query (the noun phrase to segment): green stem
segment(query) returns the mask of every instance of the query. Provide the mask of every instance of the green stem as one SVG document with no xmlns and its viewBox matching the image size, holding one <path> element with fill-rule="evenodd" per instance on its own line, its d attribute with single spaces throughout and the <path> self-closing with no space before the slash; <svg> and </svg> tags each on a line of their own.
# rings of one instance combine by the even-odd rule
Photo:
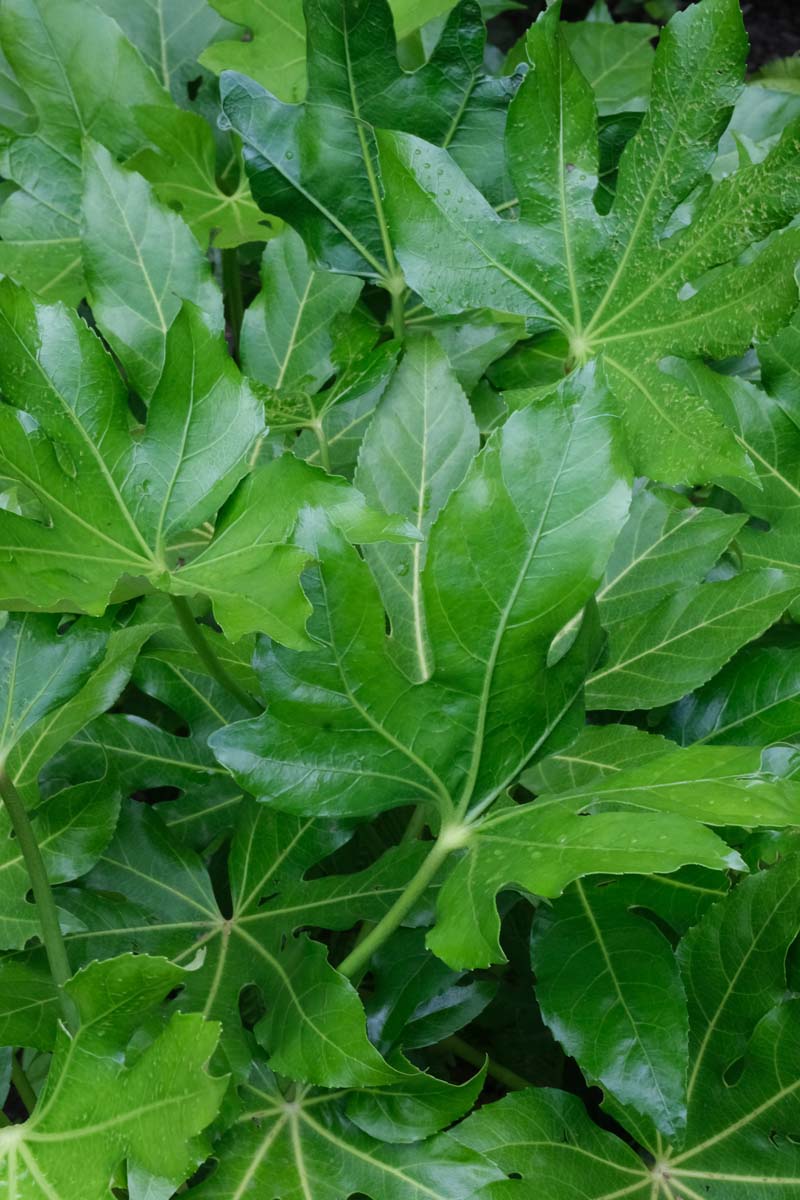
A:
<svg viewBox="0 0 800 1200">
<path fill-rule="evenodd" d="M 246 709 L 255 715 L 261 715 L 262 707 L 233 677 L 221 662 L 212 646 L 208 642 L 204 636 L 185 597 L 170 594 L 170 599 L 181 627 L 211 676 Z"/>
<path fill-rule="evenodd" d="M 41 931 L 42 940 L 46 953 L 52 978 L 59 991 L 63 1014 L 68 1025 L 75 1026 L 75 1011 L 69 998 L 63 990 L 64 985 L 71 977 L 72 973 L 59 922 L 58 914 L 40 849 L 24 803 L 4 765 L 0 765 L 0 794 L 8 812 L 12 827 L 25 863 L 35 900 Z"/>
<path fill-rule="evenodd" d="M 241 280 L 241 274 L 237 250 L 235 247 L 221 250 L 221 255 L 223 290 L 226 317 L 231 329 L 234 357 L 238 363 L 239 357 L 240 334 L 244 310 Z"/>
<path fill-rule="evenodd" d="M 337 968 L 339 972 L 349 978 L 360 975 L 374 953 L 395 931 L 438 872 L 442 864 L 459 843 L 458 839 L 445 835 L 439 837 L 417 871 L 396 901 L 383 917 L 355 947 Z"/>
<path fill-rule="evenodd" d="M 11 1081 L 22 1103 L 29 1114 L 33 1111 L 37 1103 L 37 1096 L 21 1064 L 14 1054 L 12 1061 Z"/>
<path fill-rule="evenodd" d="M 486 1061 L 487 1067 L 487 1073 L 510 1090 L 521 1090 L 533 1087 L 531 1083 L 516 1073 L 491 1059 L 487 1060 L 485 1055 L 457 1035 L 453 1035 L 440 1042 L 437 1048 L 443 1050 L 452 1052 L 463 1060 L 480 1069 Z"/>
<path fill-rule="evenodd" d="M 403 291 L 398 291 L 393 287 L 390 288 L 391 302 L 391 321 L 393 336 L 399 340 L 403 339 L 405 331 L 405 312 L 404 295 Z"/>
<path fill-rule="evenodd" d="M 320 460 L 321 464 L 326 472 L 331 473 L 331 465 L 330 452 L 328 440 L 324 430 L 320 422 L 314 422 L 312 428 L 318 444 Z"/>
</svg>

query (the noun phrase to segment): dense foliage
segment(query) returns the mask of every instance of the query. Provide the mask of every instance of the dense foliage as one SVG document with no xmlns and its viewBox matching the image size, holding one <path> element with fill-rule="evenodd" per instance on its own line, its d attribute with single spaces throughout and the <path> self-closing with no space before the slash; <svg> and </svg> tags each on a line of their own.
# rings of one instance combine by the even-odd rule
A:
<svg viewBox="0 0 800 1200">
<path fill-rule="evenodd" d="M 800 759 L 800 295 L 800 86 L 790 64 L 744 85 L 746 39 L 737 0 L 700 0 L 663 27 L 613 22 L 601 0 L 584 23 L 563 23 L 556 1 L 505 59 L 485 39 L 491 0 L 239 0 L 2 0 L 0 7 L 0 770 L 0 1194 L 10 1200 L 244 1200 L 784 1200 L 800 1196 Z"/>
</svg>

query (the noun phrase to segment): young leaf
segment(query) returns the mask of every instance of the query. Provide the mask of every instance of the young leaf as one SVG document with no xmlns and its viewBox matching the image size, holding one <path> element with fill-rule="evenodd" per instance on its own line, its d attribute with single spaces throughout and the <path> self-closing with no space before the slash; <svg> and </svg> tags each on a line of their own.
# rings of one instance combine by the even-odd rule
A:
<svg viewBox="0 0 800 1200">
<path fill-rule="evenodd" d="M 371 506 L 407 516 L 424 539 L 453 490 L 460 484 L 479 446 L 478 430 L 466 397 L 454 376 L 444 352 L 432 337 L 412 341 L 364 438 L 355 479 Z M 396 660 L 409 679 L 420 683 L 431 676 L 434 665 L 427 635 L 422 588 L 422 576 L 425 560 L 425 541 L 409 545 L 373 546 L 365 554 L 379 587 L 390 623 Z"/>
<path fill-rule="evenodd" d="M 150 400 L 159 382 L 166 362 L 168 333 L 181 308 L 181 300 L 188 300 L 204 312 L 210 329 L 222 330 L 222 299 L 204 255 L 177 214 L 156 203 L 149 186 L 139 175 L 118 168 L 108 151 L 99 144 L 85 144 L 82 244 L 83 264 L 94 315 L 125 367 L 134 388 L 145 401 Z"/>
<path fill-rule="evenodd" d="M 126 1160 L 160 1175 L 177 1188 L 202 1160 L 204 1148 L 198 1137 L 216 1115 L 228 1081 L 210 1076 L 205 1069 L 216 1043 L 218 1028 L 195 1015 L 178 1015 L 127 1063 L 125 1055 L 133 1034 L 170 989 L 183 983 L 185 972 L 164 960 L 130 956 L 90 965 L 65 986 L 80 1012 L 81 1024 L 77 1034 L 59 1030 L 47 1085 L 27 1123 L 0 1129 L 0 1182 L 16 1200 L 106 1200 L 113 1171 Z"/>
<path fill-rule="evenodd" d="M 284 101 L 292 103 L 301 101 L 306 85 L 306 36 L 302 0 L 212 0 L 212 7 L 223 17 L 248 27 L 251 37 L 247 40 L 225 40 L 208 46 L 199 57 L 202 65 L 217 73 L 230 69 L 252 78 Z"/>
<path fill-rule="evenodd" d="M 669 224 L 677 207 L 701 182 L 738 92 L 746 43 L 737 0 L 704 0 L 674 17 L 662 35 L 655 62 L 650 105 L 642 123 L 623 151 L 614 205 L 608 217 L 600 216 L 593 201 L 598 171 L 595 102 L 590 88 L 575 66 L 558 22 L 558 6 L 552 6 L 529 32 L 529 54 L 534 65 L 512 104 L 507 135 L 509 158 L 520 201 L 520 222 L 503 221 L 487 204 L 444 151 L 401 133 L 380 133 L 381 162 L 390 232 L 408 282 L 436 312 L 456 312 L 486 304 L 535 319 L 540 328 L 558 328 L 569 340 L 568 366 L 603 352 L 611 386 L 625 407 L 627 433 L 637 469 L 668 482 L 750 474 L 743 451 L 699 397 L 659 365 L 665 356 L 721 358 L 744 351 L 754 338 L 774 333 L 797 304 L 793 271 L 800 244 L 796 229 L 772 238 L 745 266 L 735 261 L 744 250 L 790 222 L 798 207 L 797 129 L 790 129 L 763 162 L 745 166 L 722 180 L 695 207 L 693 221 L 675 229 Z M 545 150 L 531 156 L 532 138 Z M 747 202 L 755 193 L 763 199 L 756 207 Z"/>
<path fill-rule="evenodd" d="M 766 631 L 797 596 L 800 579 L 778 569 L 751 570 L 727 580 L 691 585 L 660 602 L 653 609 L 622 620 L 611 629 L 607 660 L 587 681 L 587 706 L 624 711 L 675 701 L 713 676 L 742 646 Z"/>
<path fill-rule="evenodd" d="M 335 320 L 338 314 L 351 312 L 362 289 L 357 279 L 312 269 L 303 240 L 288 226 L 265 250 L 261 271 L 262 290 L 245 313 L 241 336 L 241 352 L 243 371 L 274 389 L 306 388 L 316 392 L 335 373 L 333 360 Z"/>
</svg>

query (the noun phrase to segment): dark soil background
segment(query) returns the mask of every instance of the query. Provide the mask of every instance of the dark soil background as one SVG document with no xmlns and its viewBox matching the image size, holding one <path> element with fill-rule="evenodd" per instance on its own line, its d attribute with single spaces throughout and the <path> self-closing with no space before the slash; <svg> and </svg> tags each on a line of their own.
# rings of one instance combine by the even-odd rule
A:
<svg viewBox="0 0 800 1200">
<path fill-rule="evenodd" d="M 800 0 L 743 0 L 742 7 L 751 45 L 748 68 L 753 71 L 772 60 L 800 53 Z M 504 50 L 509 48 L 525 30 L 545 6 L 544 0 L 527 0 L 525 9 L 510 12 L 490 22 L 490 40 Z M 616 18 L 632 21 L 654 21 L 639 0 L 609 0 L 609 7 Z M 591 7 L 592 0 L 564 0 L 562 12 L 565 18 L 571 20 L 582 20 Z M 686 7 L 684 0 L 679 0 L 678 7 Z"/>
</svg>

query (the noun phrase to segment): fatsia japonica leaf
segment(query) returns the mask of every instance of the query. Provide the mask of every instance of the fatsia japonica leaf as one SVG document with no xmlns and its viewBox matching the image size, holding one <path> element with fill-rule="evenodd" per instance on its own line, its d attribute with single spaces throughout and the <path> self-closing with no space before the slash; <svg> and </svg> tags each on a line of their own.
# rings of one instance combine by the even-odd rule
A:
<svg viewBox="0 0 800 1200">
<path fill-rule="evenodd" d="M 482 129 L 481 149 L 476 156 L 469 132 L 464 133 L 463 154 L 467 171 L 471 163 L 497 185 L 495 146 L 500 145 L 506 105 L 512 89 L 507 80 L 484 79 L 482 57 L 485 34 L 479 8 L 469 0 L 465 0 L 449 19 L 440 42 L 430 60 L 415 73 L 404 73 L 397 61 L 391 13 L 385 0 L 368 0 L 355 6 L 342 0 L 307 0 L 309 86 L 304 104 L 285 104 L 252 79 L 230 72 L 221 79 L 223 112 L 241 138 L 254 197 L 264 212 L 284 216 L 303 237 L 315 261 L 324 267 L 374 277 L 398 287 L 394 250 L 387 232 L 383 198 L 377 176 L 376 151 L 371 126 L 387 124 L 417 132 L 459 154 L 459 135 L 476 121 Z"/>
<path fill-rule="evenodd" d="M 555 753 L 546 757 L 522 774 L 520 782 L 533 793 L 562 793 L 614 777 L 623 770 L 641 765 L 663 756 L 675 747 L 666 737 L 648 733 L 630 726 L 629 725 L 585 726 L 574 741 Z"/>
<path fill-rule="evenodd" d="M 426 853 L 423 844 L 407 844 L 390 851 L 359 873 L 305 879 L 306 873 L 348 837 L 344 828 L 276 813 L 251 801 L 241 805 L 228 863 L 232 907 L 229 916 L 221 911 L 202 858 L 174 841 L 156 813 L 136 803 L 124 809 L 118 834 L 69 905 L 85 927 L 67 936 L 70 955 L 77 962 L 131 948 L 162 954 L 185 963 L 203 948 L 203 966 L 186 978 L 179 1007 L 199 1011 L 222 1021 L 225 1060 L 239 1074 L 246 1073 L 252 1050 L 239 1013 L 239 996 L 248 985 L 260 991 L 262 1014 L 255 1033 L 269 1053 L 271 1066 L 286 1077 L 329 1086 L 369 1086 L 415 1082 L 418 1073 L 407 1064 L 390 1065 L 367 1038 L 364 1010 L 354 986 L 328 962 L 326 946 L 295 930 L 302 926 L 345 930 L 361 919 L 378 920 L 392 904 Z M 121 896 L 132 909 L 118 911 L 104 897 Z"/>
<path fill-rule="evenodd" d="M 123 0 L 96 0 L 96 6 L 115 20 L 129 39 L 139 50 L 144 60 L 179 106 L 188 107 L 190 100 L 188 85 L 197 86 L 198 76 L 203 77 L 198 62 L 199 55 L 206 47 L 226 37 L 234 37 L 239 31 L 235 25 L 223 19 L 206 0 L 145 0 L 132 6 Z"/>
<path fill-rule="evenodd" d="M 393 661 L 383 610 L 367 566 L 324 520 L 308 521 L 304 533 L 319 564 L 307 584 L 315 602 L 311 630 L 319 645 L 302 658 L 264 641 L 258 654 L 268 711 L 261 718 L 227 727 L 211 738 L 216 754 L 246 789 L 288 811 L 360 816 L 419 800 L 436 803 L 443 816 L 492 801 L 515 776 L 575 702 L 582 675 L 566 698 L 562 670 L 545 671 L 551 639 L 591 595 L 626 513 L 629 495 L 626 465 L 618 452 L 603 385 L 591 366 L 567 380 L 546 404 L 517 412 L 478 455 L 440 513 L 430 537 L 421 586 L 435 671 L 427 682 L 414 687 Z M 540 671 L 540 685 L 532 695 L 530 679 Z"/>
<path fill-rule="evenodd" d="M 28 1122 L 0 1130 L 0 1179 L 10 1200 L 106 1200 L 115 1169 L 127 1161 L 159 1174 L 176 1188 L 193 1172 L 207 1150 L 200 1136 L 216 1115 L 228 1081 L 210 1076 L 205 1068 L 218 1038 L 218 1027 L 197 1015 L 176 1014 L 148 1045 L 131 1053 L 130 1041 L 141 1024 L 171 989 L 182 984 L 186 973 L 162 959 L 128 956 L 90 965 L 66 985 L 81 1015 L 81 1027 L 75 1035 L 59 1029 L 47 1084 Z"/>
<path fill-rule="evenodd" d="M 778 566 L 784 570 L 797 570 L 800 563 L 800 542 L 796 531 L 800 477 L 800 430 L 797 423 L 799 414 L 792 406 L 790 376 L 780 383 L 774 366 L 765 372 L 765 377 L 776 389 L 774 396 L 742 379 L 714 374 L 706 391 L 715 409 L 732 430 L 754 464 L 756 477 L 753 481 L 726 479 L 721 481 L 724 487 L 735 495 L 747 513 L 760 520 L 760 526 L 750 525 L 741 530 L 736 540 L 746 567 Z M 773 356 L 779 353 L 780 342 L 777 338 L 772 350 Z M 686 376 L 696 386 L 693 376 Z"/>
<path fill-rule="evenodd" d="M 794 628 L 773 631 L 764 639 L 745 648 L 704 686 L 680 701 L 669 711 L 661 727 L 668 736 L 683 744 L 700 742 L 728 745 L 765 745 L 777 742 L 796 742 L 800 736 L 800 641 Z"/>
<path fill-rule="evenodd" d="M 794 855 L 738 885 L 728 897 L 712 907 L 679 944 L 677 956 L 688 999 L 689 1027 L 686 1128 L 675 1139 L 658 1139 L 630 1114 L 631 1130 L 652 1157 L 639 1161 L 627 1143 L 597 1128 L 573 1096 L 555 1091 L 534 1089 L 486 1108 L 458 1127 L 454 1136 L 509 1171 L 520 1173 L 519 1197 L 535 1196 L 546 1179 L 552 1200 L 569 1200 L 576 1194 L 595 1200 L 621 1195 L 647 1200 L 656 1194 L 730 1200 L 794 1196 L 800 1172 L 796 1142 L 792 1134 L 800 1072 L 797 1056 L 797 1001 L 786 996 L 786 955 L 797 934 L 798 855 Z"/>
<path fill-rule="evenodd" d="M 288 1100 L 268 1073 L 256 1067 L 251 1082 L 242 1090 L 246 1102 L 244 1118 L 221 1142 L 215 1172 L 195 1190 L 198 1200 L 238 1200 L 254 1187 L 266 1190 L 278 1200 L 300 1200 L 311 1195 L 316 1200 L 339 1200 L 344 1195 L 363 1194 L 373 1200 L 468 1200 L 493 1180 L 504 1178 L 501 1171 L 481 1155 L 448 1134 L 410 1144 L 391 1145 L 367 1135 L 346 1119 L 338 1098 L 302 1089 L 294 1100 Z"/>
<path fill-rule="evenodd" d="M 426 541 L 434 521 L 450 495 L 461 482 L 479 447 L 478 429 L 467 400 L 440 345 L 431 336 L 411 341 L 362 443 L 355 482 L 373 507 L 407 516 Z M 422 682 L 433 674 L 434 664 L 426 628 L 422 579 L 425 557 L 425 541 L 406 545 L 372 546 L 364 552 L 379 587 L 391 627 L 392 643 L 398 665 L 413 682 Z"/>
<path fill-rule="evenodd" d="M 228 139 L 227 153 L 221 166 L 212 126 L 199 114 L 161 106 L 137 105 L 134 116 L 147 144 L 128 161 L 127 168 L 138 172 L 150 182 L 158 199 L 178 213 L 205 250 L 211 240 L 220 249 L 232 248 L 251 241 L 262 241 L 272 236 L 280 222 L 267 220 L 254 202 L 245 174 L 240 144 L 235 136 Z"/>
<path fill-rule="evenodd" d="M 261 270 L 262 290 L 246 311 L 242 325 L 241 344 L 242 367 L 247 374 L 276 389 L 304 388 L 316 393 L 334 373 L 335 325 L 337 315 L 351 311 L 361 292 L 361 283 L 356 279 L 313 269 L 301 238 L 289 227 L 265 249 Z"/>
<path fill-rule="evenodd" d="M 229 68 L 255 80 L 285 102 L 294 103 L 302 99 L 306 84 L 306 39 L 302 0 L 213 0 L 212 7 L 223 17 L 247 27 L 251 36 L 247 39 L 225 40 L 207 47 L 199 57 L 202 65 L 218 73 Z"/>
<path fill-rule="evenodd" d="M 541 904 L 537 910 L 532 933 L 531 951 L 536 983 L 536 997 L 548 1027 L 591 1080 L 610 1092 L 620 1104 L 627 1104 L 651 1120 L 662 1133 L 671 1137 L 685 1121 L 685 1061 L 688 1044 L 688 1012 L 677 964 L 670 942 L 652 921 L 628 909 L 613 890 L 590 881 L 580 881 L 550 907 Z"/>
<path fill-rule="evenodd" d="M 405 522 L 369 512 L 359 492 L 291 458 L 274 460 L 235 486 L 250 469 L 250 455 L 263 428 L 262 404 L 229 357 L 222 337 L 209 330 L 200 311 L 188 304 L 170 326 L 166 341 L 166 364 L 150 405 L 145 430 L 134 435 L 124 384 L 102 343 L 74 312 L 35 304 L 26 293 L 6 282 L 0 301 L 4 355 L 0 376 L 7 404 L 1 407 L 2 437 L 0 470 L 29 489 L 40 502 L 50 524 L 0 510 L 0 598 L 7 606 L 76 609 L 101 614 L 123 576 L 143 577 L 151 587 L 181 595 L 208 594 L 226 634 L 235 639 L 258 627 L 302 646 L 308 605 L 298 582 L 306 554 L 286 544 L 305 505 L 329 504 L 335 518 L 358 540 L 405 535 Z M 212 516 L 228 500 L 211 538 L 189 562 L 183 562 L 183 537 Z M 87 397 L 83 383 L 88 374 L 95 384 Z M 36 420 L 32 428 L 18 410 Z"/>
<path fill-rule="evenodd" d="M 607 629 L 633 615 L 653 608 L 669 594 L 678 591 L 688 583 L 703 580 L 747 520 L 745 515 L 720 512 L 712 507 L 696 507 L 678 494 L 663 490 L 644 489 L 634 497 L 629 518 L 621 533 L 608 565 L 603 583 L 596 596 L 603 625 Z"/>
<path fill-rule="evenodd" d="M 588 708 L 626 711 L 675 701 L 713 676 L 741 647 L 762 634 L 779 618 L 797 596 L 800 576 L 776 569 L 749 570 L 731 578 L 708 583 L 692 584 L 667 597 L 649 610 L 631 615 L 611 628 L 606 659 L 587 680 L 586 700 Z"/>
<path fill-rule="evenodd" d="M 6 619 L 0 634 L 0 677 L 4 698 L 4 714 L 0 737 L 0 765 L 13 776 L 20 767 L 18 748 L 34 753 L 37 742 L 49 737 L 53 723 L 83 687 L 89 686 L 93 670 L 101 663 L 107 643 L 108 631 L 84 626 L 59 634 L 57 618 L 32 614 Z M 113 836 L 119 809 L 119 793 L 103 779 L 102 786 L 79 784 L 59 791 L 34 808 L 31 819 L 47 873 L 52 884 L 75 879 L 90 868 Z M 27 900 L 30 884 L 20 845 L 13 833 L 5 807 L 0 810 L 0 945 L 4 948 L 19 948 L 41 933 L 36 907 Z"/>
<path fill-rule="evenodd" d="M 181 300 L 189 300 L 205 313 L 210 328 L 222 330 L 222 299 L 204 254 L 179 216 L 154 200 L 149 186 L 139 175 L 122 170 L 103 146 L 88 142 L 85 147 L 82 246 L 83 263 L 91 306 L 98 323 L 125 367 L 133 388 L 147 401 L 153 396 L 166 363 L 168 331 L 181 309 Z"/>
<path fill-rule="evenodd" d="M 614 203 L 608 216 L 600 215 L 593 200 L 599 171 L 594 94 L 571 57 L 554 4 L 529 31 L 528 50 L 533 66 L 511 105 L 507 129 L 508 160 L 518 189 L 520 220 L 506 221 L 495 213 L 444 150 L 402 133 L 380 132 L 381 164 L 390 234 L 408 282 L 436 312 L 455 312 L 485 304 L 526 316 L 565 335 L 569 344 L 566 366 L 602 352 L 610 383 L 625 409 L 626 429 L 636 468 L 666 482 L 750 475 L 746 454 L 700 396 L 660 365 L 663 357 L 719 358 L 743 352 L 753 340 L 775 333 L 797 303 L 793 266 L 800 250 L 800 235 L 793 228 L 774 236 L 744 264 L 736 261 L 743 252 L 792 220 L 798 207 L 797 129 L 791 126 L 763 162 L 743 166 L 716 185 L 694 206 L 688 224 L 670 223 L 677 208 L 702 182 L 739 90 L 746 44 L 737 0 L 704 0 L 673 18 L 660 37 L 648 113 L 622 153 Z"/>
<path fill-rule="evenodd" d="M 593 780 L 559 795 L 540 795 L 534 808 L 568 797 L 583 796 L 585 802 L 593 806 L 636 807 L 677 813 L 715 825 L 776 826 L 795 824 L 800 813 L 800 784 L 771 772 L 769 755 L 756 748 L 695 745 L 681 749 L 671 747 L 660 755 Z"/>
<path fill-rule="evenodd" d="M 42 791 L 47 795 L 77 780 L 103 779 L 124 797 L 165 788 L 176 789 L 182 794 L 158 810 L 175 837 L 202 852 L 220 831 L 229 831 L 234 825 L 242 791 L 216 761 L 205 743 L 210 733 L 226 722 L 246 715 L 239 703 L 199 669 L 196 659 L 177 649 L 155 647 L 142 654 L 132 674 L 132 682 L 148 700 L 162 703 L 174 717 L 174 729 L 156 724 L 137 714 L 106 713 L 84 727 L 48 762 L 42 774 Z M 242 686 L 250 686 L 250 679 L 244 676 Z"/>
<path fill-rule="evenodd" d="M 80 236 L 82 139 L 89 134 L 117 155 L 128 156 L 139 147 L 141 139 L 131 107 L 138 104 L 170 106 L 170 98 L 115 22 L 85 0 L 15 0 L 3 5 L 0 21 L 0 44 L 36 114 L 36 129 L 11 138 L 0 153 L 1 174 L 19 186 L 0 208 L 0 269 L 49 301 L 60 299 L 78 303 L 84 293 Z"/>
</svg>

